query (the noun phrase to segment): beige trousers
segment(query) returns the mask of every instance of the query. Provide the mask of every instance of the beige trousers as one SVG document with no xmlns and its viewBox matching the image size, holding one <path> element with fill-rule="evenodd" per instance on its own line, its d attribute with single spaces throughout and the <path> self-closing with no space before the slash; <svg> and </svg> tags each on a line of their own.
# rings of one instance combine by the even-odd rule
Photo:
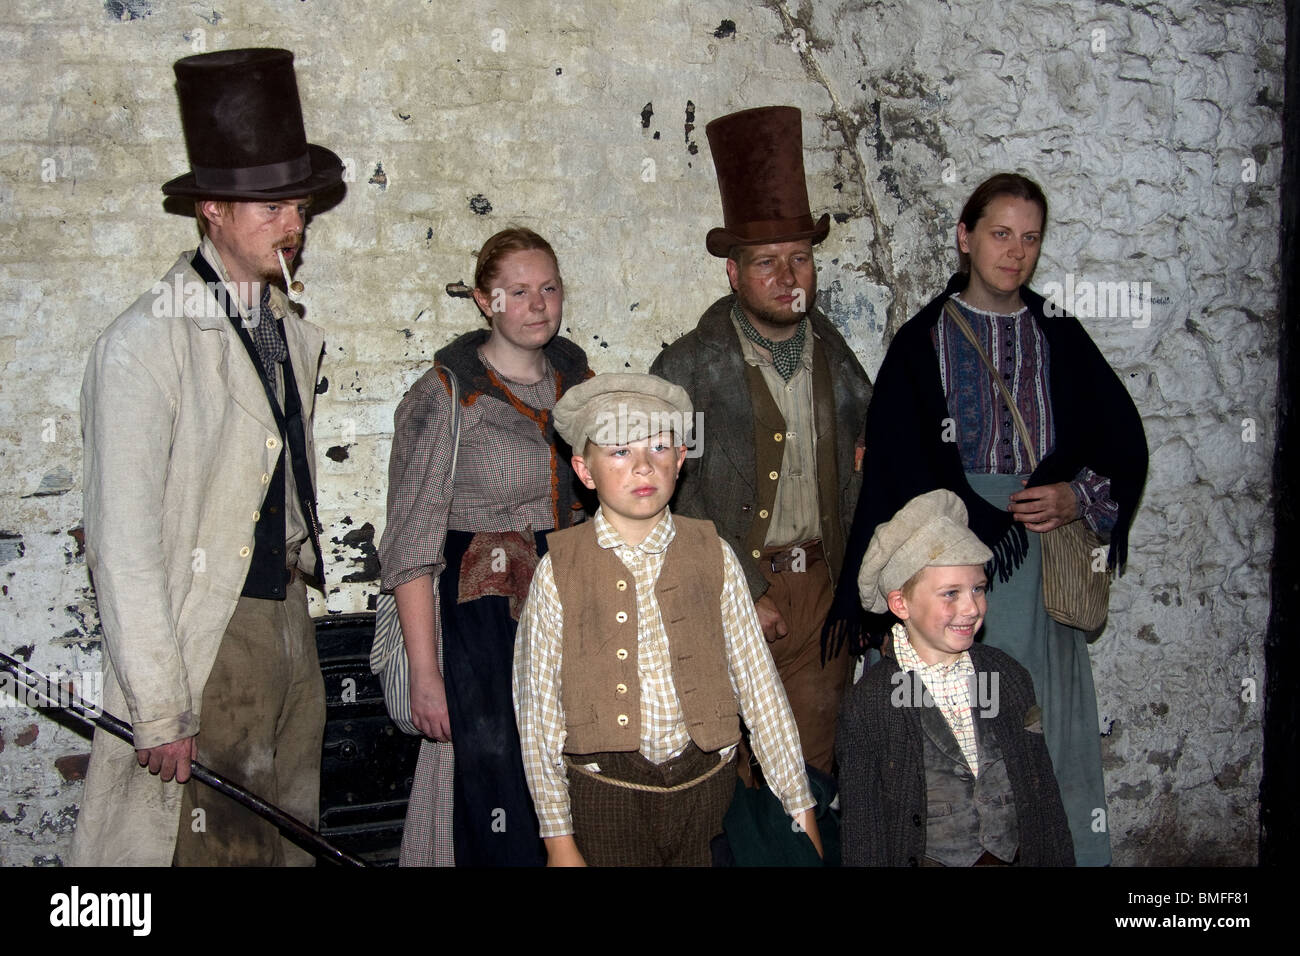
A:
<svg viewBox="0 0 1300 956">
<path fill-rule="evenodd" d="M 241 597 L 223 639 L 203 694 L 198 741 L 198 761 L 228 779 L 252 791 L 314 828 L 318 825 L 321 753 L 325 718 L 324 685 L 318 662 L 314 626 L 307 610 L 305 583 L 295 574 L 283 602 Z M 192 779 L 185 786 L 173 864 L 180 866 L 314 866 L 315 858 L 283 837 L 273 825 L 204 784 Z"/>
</svg>

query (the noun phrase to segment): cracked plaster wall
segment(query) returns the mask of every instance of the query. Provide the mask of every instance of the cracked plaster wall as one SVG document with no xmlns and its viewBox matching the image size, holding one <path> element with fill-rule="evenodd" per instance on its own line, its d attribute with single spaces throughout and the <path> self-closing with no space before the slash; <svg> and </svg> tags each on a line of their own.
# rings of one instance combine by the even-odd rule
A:
<svg viewBox="0 0 1300 956">
<path fill-rule="evenodd" d="M 1271 508 L 1283 14 L 1281 3 L 926 2 L 448 3 L 412 0 L 188 3 L 57 1 L 6 5 L 0 23 L 0 280 L 0 645 L 44 670 L 98 672 L 101 638 L 82 553 L 78 384 L 94 336 L 194 240 L 193 221 L 163 212 L 158 185 L 185 169 L 170 63 L 199 49 L 282 44 L 295 49 L 309 135 L 349 160 L 349 196 L 314 222 L 302 268 L 310 317 L 328 330 L 327 390 L 318 407 L 317 433 L 332 612 L 364 609 L 374 591 L 393 407 L 439 346 L 478 322 L 472 304 L 443 290 L 472 276 L 472 253 L 486 236 L 510 222 L 534 226 L 554 241 L 567 284 L 566 333 L 587 348 L 597 370 L 642 369 L 726 287 L 722 266 L 703 251 L 703 234 L 721 218 L 703 125 L 730 110 L 783 101 L 802 107 L 811 205 L 836 217 L 830 237 L 818 250 L 820 301 L 874 375 L 891 332 L 941 287 L 954 264 L 954 219 L 967 192 L 991 171 L 1019 168 L 1044 184 L 1053 212 L 1036 281 L 1149 282 L 1150 325 L 1104 314 L 1082 319 L 1142 410 L 1152 452 L 1152 473 L 1134 529 L 1130 571 L 1114 588 L 1110 624 L 1092 653 L 1103 723 L 1112 839 L 1118 864 L 1251 863 L 1255 858 Z M 88 746 L 75 729 L 7 699 L 0 708 L 0 864 L 58 864 L 67 854 Z"/>
</svg>

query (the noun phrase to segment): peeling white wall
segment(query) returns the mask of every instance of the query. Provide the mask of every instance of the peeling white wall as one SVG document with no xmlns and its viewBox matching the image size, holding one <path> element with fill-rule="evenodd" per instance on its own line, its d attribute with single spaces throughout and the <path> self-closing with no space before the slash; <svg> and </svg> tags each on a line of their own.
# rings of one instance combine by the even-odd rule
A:
<svg viewBox="0 0 1300 956">
<path fill-rule="evenodd" d="M 309 316 L 328 330 L 327 390 L 317 412 L 321 513 L 331 539 L 329 610 L 362 610 L 375 589 L 373 543 L 381 529 L 392 410 L 439 345 L 479 322 L 471 302 L 446 296 L 446 283 L 470 280 L 477 245 L 507 223 L 532 225 L 556 245 L 567 287 L 566 334 L 588 349 L 597 371 L 641 370 L 727 287 L 723 267 L 702 246 L 721 214 L 703 125 L 733 109 L 783 102 L 802 107 L 811 204 L 837 220 L 818 254 L 820 301 L 874 375 L 891 332 L 942 287 L 954 264 L 955 216 L 971 188 L 992 171 L 1020 168 L 1045 186 L 1053 212 L 1035 285 L 1132 282 L 1149 291 L 1149 322 L 1075 306 L 1141 409 L 1152 450 L 1152 475 L 1134 528 L 1130 572 L 1115 586 L 1109 630 L 1094 648 L 1115 859 L 1119 864 L 1255 862 L 1270 528 L 1269 479 L 1274 433 L 1283 11 L 1280 2 L 1117 5 L 1031 0 L 1025 2 L 585 3 L 384 0 L 167 4 L 154 0 L 8 4 L 0 16 L 0 379 L 0 647 L 44 670 L 99 672 L 99 626 L 76 533 L 81 520 L 78 391 L 88 349 L 99 331 L 196 240 L 192 220 L 163 211 L 159 184 L 186 169 L 170 64 L 195 51 L 271 44 L 295 49 L 309 137 L 345 156 L 354 175 L 345 201 L 314 220 L 302 269 Z M 54 864 L 65 857 L 80 795 L 85 739 L 49 717 L 0 698 L 0 864 Z"/>
</svg>

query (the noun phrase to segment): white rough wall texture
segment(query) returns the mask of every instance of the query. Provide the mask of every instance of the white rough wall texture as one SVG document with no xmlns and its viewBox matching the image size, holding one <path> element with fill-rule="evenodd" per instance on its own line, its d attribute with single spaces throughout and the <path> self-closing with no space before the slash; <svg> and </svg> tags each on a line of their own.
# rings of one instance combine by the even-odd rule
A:
<svg viewBox="0 0 1300 956">
<path fill-rule="evenodd" d="M 1044 184 L 1053 212 L 1036 282 L 1146 282 L 1150 322 L 1074 304 L 1143 412 L 1153 467 L 1134 531 L 1129 573 L 1114 588 L 1110 624 L 1094 650 L 1115 861 L 1129 865 L 1255 862 L 1274 422 L 1283 33 L 1282 3 L 882 2 L 443 2 L 56 0 L 0 8 L 0 423 L 0 647 L 47 671 L 98 672 L 101 634 L 77 536 L 82 516 L 78 391 L 88 349 L 100 330 L 196 239 L 192 220 L 164 211 L 158 185 L 187 168 L 173 89 L 172 61 L 198 50 L 275 44 L 295 49 L 309 137 L 346 157 L 355 175 L 343 202 L 314 220 L 302 268 L 309 316 L 328 330 L 327 391 L 318 408 L 321 512 L 331 538 L 329 611 L 363 610 L 374 590 L 393 408 L 442 343 L 479 322 L 470 301 L 446 296 L 446 283 L 471 279 L 473 250 L 492 232 L 512 222 L 533 226 L 553 240 L 567 284 L 565 333 L 587 348 L 597 371 L 641 370 L 727 287 L 722 263 L 704 253 L 703 236 L 721 217 L 704 123 L 734 109 L 784 102 L 802 107 L 811 205 L 836 217 L 818 256 L 820 299 L 873 375 L 892 331 L 941 287 L 955 264 L 954 225 L 962 200 L 990 172 L 1018 168 Z M 58 864 L 66 857 L 88 745 L 73 725 L 0 699 L 0 865 Z"/>
</svg>

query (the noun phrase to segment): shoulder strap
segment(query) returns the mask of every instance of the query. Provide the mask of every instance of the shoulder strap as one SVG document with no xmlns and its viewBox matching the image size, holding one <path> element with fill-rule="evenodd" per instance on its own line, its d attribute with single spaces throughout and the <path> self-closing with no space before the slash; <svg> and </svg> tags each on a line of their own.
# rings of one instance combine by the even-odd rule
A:
<svg viewBox="0 0 1300 956">
<path fill-rule="evenodd" d="M 944 312 L 954 323 L 973 346 L 990 373 L 995 384 L 1000 390 L 1004 400 L 1009 409 L 1023 445 L 1031 463 L 1031 471 L 1037 468 L 1038 460 L 1026 425 L 1014 399 L 990 358 L 975 335 L 973 330 L 960 310 L 950 298 L 944 305 Z"/>
<path fill-rule="evenodd" d="M 458 383 L 455 373 L 449 369 L 439 366 L 439 374 L 447 388 L 451 398 L 452 415 L 451 420 L 451 428 L 453 440 L 453 453 L 450 468 L 450 477 L 454 496 L 454 486 L 459 447 L 459 438 L 461 418 Z"/>
</svg>

